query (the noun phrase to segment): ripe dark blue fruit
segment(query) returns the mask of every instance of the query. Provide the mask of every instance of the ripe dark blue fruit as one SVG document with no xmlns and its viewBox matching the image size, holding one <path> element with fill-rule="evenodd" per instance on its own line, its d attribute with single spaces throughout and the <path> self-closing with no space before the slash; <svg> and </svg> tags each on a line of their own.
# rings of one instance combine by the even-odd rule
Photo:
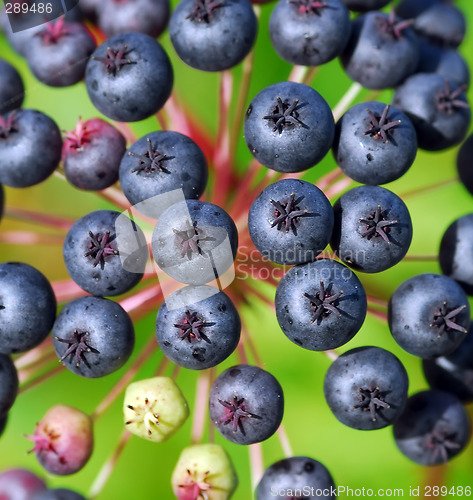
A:
<svg viewBox="0 0 473 500">
<path fill-rule="evenodd" d="M 335 484 L 331 475 L 327 468 L 320 462 L 311 458 L 303 456 L 293 456 L 274 463 L 266 469 L 256 489 L 256 500 L 273 500 L 278 492 L 286 492 L 285 498 L 303 498 L 307 497 L 320 498 L 335 498 L 336 494 L 334 492 Z M 315 491 L 323 491 L 322 495 L 316 495 Z"/>
<path fill-rule="evenodd" d="M 473 194 L 473 134 L 471 134 L 465 141 L 461 146 L 458 152 L 456 161 L 457 169 L 459 176 L 461 181 L 471 194 Z"/>
<path fill-rule="evenodd" d="M 393 104 L 402 110 L 409 116 L 417 132 L 418 144 L 420 148 L 433 151 L 445 149 L 460 143 L 467 134 L 471 118 L 469 106 L 464 92 L 465 88 L 459 86 L 440 75 L 433 73 L 419 73 L 410 77 L 396 89 L 393 99 Z"/>
<path fill-rule="evenodd" d="M 388 4 L 392 0 L 342 0 L 345 5 L 351 10 L 359 12 L 365 12 L 373 10 L 378 10 L 382 8 Z"/>
<path fill-rule="evenodd" d="M 269 30 L 272 44 L 280 57 L 293 64 L 312 66 L 319 66 L 339 56 L 345 47 L 350 34 L 350 20 L 348 11 L 341 0 L 325 0 L 324 2 L 308 0 L 279 0 L 275 6 L 270 17 Z"/>
<path fill-rule="evenodd" d="M 32 500 L 34 494 L 38 493 L 46 489 L 46 485 L 45 482 L 33 473 L 24 469 L 9 469 L 0 473 L 0 497 L 3 497 L 7 500 Z"/>
<path fill-rule="evenodd" d="M 109 38 L 122 33 L 137 32 L 146 34 L 156 38 L 163 32 L 167 25 L 169 19 L 170 9 L 169 0 L 102 0 L 98 6 L 98 17 L 97 22 L 99 26 Z"/>
<path fill-rule="evenodd" d="M 351 36 L 345 50 L 341 56 L 341 60 L 347 74 L 354 80 L 369 89 L 383 89 L 399 85 L 404 79 L 415 71 L 419 58 L 419 49 L 415 33 L 409 27 L 409 23 L 396 18 L 392 10 L 391 15 L 381 12 L 369 12 L 356 18 L 352 23 Z"/>
<path fill-rule="evenodd" d="M 6 61 L 0 58 L 0 114 L 6 113 L 20 107 L 23 101 L 24 95 L 24 86 L 20 75 L 14 66 L 13 66 Z"/>
<path fill-rule="evenodd" d="M 56 489 L 49 489 L 42 491 L 34 496 L 31 500 L 86 500 L 86 498 L 80 494 L 72 490 L 63 488 Z"/>
<path fill-rule="evenodd" d="M 37 79 L 47 85 L 58 87 L 70 86 L 83 79 L 88 59 L 96 47 L 95 42 L 87 30 L 81 23 L 64 21 L 64 17 L 56 21 L 48 23 L 30 39 L 26 46 L 26 58 L 30 69 Z"/>
<path fill-rule="evenodd" d="M 126 149 L 126 140 L 117 129 L 103 120 L 97 118 L 83 122 L 80 118 L 74 131 L 66 133 L 62 153 L 64 170 L 67 180 L 77 188 L 87 190 L 102 190 L 114 184 L 118 179 L 119 164 Z"/>
<path fill-rule="evenodd" d="M 462 42 L 466 31 L 466 21 L 462 12 L 454 5 L 450 1 L 438 0 L 404 0 L 397 6 L 396 11 L 398 15 L 406 19 L 415 18 L 414 29 L 419 33 L 427 37 L 438 45 L 456 47 Z"/>
<path fill-rule="evenodd" d="M 202 151 L 194 141 L 185 135 L 172 131 L 157 131 L 149 134 L 136 141 L 128 150 L 121 162 L 119 172 L 121 189 L 132 205 L 144 202 L 151 198 L 149 205 L 144 203 L 138 207 L 141 211 L 155 218 L 159 218 L 164 208 L 152 198 L 181 188 L 183 196 L 187 199 L 198 199 L 204 191 L 207 183 L 208 172 L 206 159 Z"/>
<path fill-rule="evenodd" d="M 124 309 L 117 303 L 101 297 L 82 297 L 65 305 L 54 324 L 52 333 L 55 351 L 62 362 L 69 370 L 78 375 L 89 378 L 95 378 L 107 375 L 121 368 L 128 360 L 133 350 L 134 344 L 134 329 L 131 319 Z"/>
<path fill-rule="evenodd" d="M 468 403 L 473 402 L 473 327 L 470 326 L 468 333 L 457 349 L 447 356 L 443 356 L 427 360 L 423 360 L 423 369 L 425 377 L 430 387 L 452 393 L 456 396 L 464 403 Z"/>
<path fill-rule="evenodd" d="M 467 296 L 460 286 L 452 279 L 439 274 L 425 273 L 413 277 L 403 282 L 394 292 L 390 299 L 388 307 L 388 321 L 391 332 L 397 343 L 406 351 L 422 358 L 428 359 L 443 355 L 447 355 L 456 349 L 464 339 L 470 324 L 470 308 Z"/>
<path fill-rule="evenodd" d="M 42 112 L 26 109 L 19 109 L 0 116 L 0 183 L 16 188 L 33 186 L 43 181 L 52 174 L 59 162 L 61 157 L 62 141 L 60 132 L 55 122 Z"/>
<path fill-rule="evenodd" d="M 17 395 L 19 382 L 17 371 L 13 362 L 9 356 L 4 354 L 0 354 L 0 421 L 4 418 L 15 401 Z"/>
<path fill-rule="evenodd" d="M 471 257 L 473 244 L 473 212 L 459 218 L 452 223 L 447 229 L 443 235 L 440 246 L 439 255 L 439 262 L 443 273 L 459 283 L 468 295 L 473 295 L 473 262 Z"/>
<path fill-rule="evenodd" d="M 337 123 L 335 139 L 332 148 L 336 162 L 346 175 L 357 181 L 365 184 L 374 185 L 384 184 L 395 180 L 402 176 L 413 163 L 417 153 L 417 138 L 415 130 L 408 117 L 402 112 L 396 108 L 379 102 L 364 102 L 350 108 Z"/>
<path fill-rule="evenodd" d="M 428 466 L 446 463 L 461 452 L 466 447 L 471 435 L 471 423 L 467 412 L 459 400 L 453 395 L 442 391 L 429 390 L 417 393 L 408 398 L 405 409 L 393 426 L 394 438 L 397 445 L 401 452 L 411 460 L 419 464 Z"/>
<path fill-rule="evenodd" d="M 286 336 L 293 342 L 306 349 L 320 351 L 337 348 L 349 341 L 360 329 L 366 316 L 367 304 L 366 294 L 360 281 L 350 269 L 335 261 L 328 259 L 320 259 L 313 262 L 293 267 L 285 275 L 278 285 L 275 298 L 275 304 L 277 319 L 281 328 Z"/>
<path fill-rule="evenodd" d="M 241 62 L 251 49 L 254 43 L 257 32 L 257 20 L 250 2 L 246 0 L 233 0 L 226 2 L 219 0 L 181 0 L 172 13 L 169 24 L 169 32 L 172 44 L 178 55 L 185 63 L 194 68 L 205 71 L 220 71 L 231 68 Z"/>
<path fill-rule="evenodd" d="M 238 234 L 235 224 L 229 215 L 221 208 L 214 204 L 197 200 L 189 200 L 173 204 L 163 212 L 154 230 L 152 240 L 152 253 L 157 264 L 165 273 L 181 283 L 196 285 L 210 283 L 224 274 L 233 264 L 236 255 L 238 244 Z"/>
<path fill-rule="evenodd" d="M 48 280 L 40 271 L 25 263 L 7 262 L 0 265 L 0 352 L 7 354 L 24 352 L 37 346 L 46 338 L 52 327 L 56 316 L 56 299 L 52 288 Z"/>
<path fill-rule="evenodd" d="M 234 443 L 246 445 L 266 440 L 275 433 L 282 420 L 284 409 L 284 400 L 282 388 L 274 376 L 268 372 L 256 366 L 242 364 L 229 368 L 220 374 L 214 382 L 210 391 L 209 406 L 210 418 L 221 435 Z"/>
<path fill-rule="evenodd" d="M 183 287 L 168 297 L 158 310 L 156 325 L 156 335 L 158 343 L 165 356 L 175 363 L 186 368 L 199 370 L 216 366 L 227 358 L 237 347 L 240 337 L 241 324 L 238 312 L 231 300 L 225 293 L 209 286 Z"/>
<path fill-rule="evenodd" d="M 126 122 L 139 121 L 150 116 L 160 110 L 170 95 L 173 84 L 173 71 L 169 58 L 158 42 L 149 36 L 141 33 L 128 33 L 115 36 L 106 41 L 95 50 L 87 65 L 85 78 L 87 90 L 90 98 L 95 107 L 102 113 L 111 119 Z"/>
<path fill-rule="evenodd" d="M 262 165 L 277 171 L 290 173 L 306 170 L 320 161 L 330 149 L 334 136 L 335 127 L 331 109 L 321 95 L 312 88 L 303 84 L 292 82 L 280 82 L 265 88 L 256 95 L 250 104 L 246 112 L 244 124 L 244 132 L 246 144 L 253 155 Z"/>
<path fill-rule="evenodd" d="M 324 394 L 327 402 L 335 417 L 341 422 L 350 427 L 361 430 L 373 430 L 383 428 L 393 423 L 401 413 L 406 403 L 409 382 L 407 372 L 399 359 L 390 352 L 381 348 L 369 346 L 353 349 L 341 355 L 335 360 L 326 373 L 324 383 Z"/>
<path fill-rule="evenodd" d="M 332 233 L 334 216 L 331 204 L 322 191 L 314 185 L 301 180 L 291 179 L 284 179 L 266 187 L 251 205 L 248 218 L 248 227 L 250 236 L 258 251 L 265 257 L 274 262 L 289 265 L 305 263 L 314 260 L 324 249 L 328 245 Z"/>
<path fill-rule="evenodd" d="M 412 238 L 412 224 L 408 209 L 402 200 L 394 193 L 384 188 L 377 186 L 359 186 L 348 191 L 339 198 L 334 205 L 335 221 L 331 244 L 332 249 L 342 261 L 354 269 L 368 273 L 374 273 L 383 271 L 395 265 L 407 254 Z"/>
<path fill-rule="evenodd" d="M 104 296 L 112 296 L 122 294 L 134 287 L 142 278 L 148 255 L 144 235 L 139 227 L 124 215 L 110 210 L 99 210 L 90 213 L 79 219 L 69 230 L 64 241 L 63 252 L 64 261 L 68 272 L 72 279 L 82 288 L 93 295 Z"/>
</svg>

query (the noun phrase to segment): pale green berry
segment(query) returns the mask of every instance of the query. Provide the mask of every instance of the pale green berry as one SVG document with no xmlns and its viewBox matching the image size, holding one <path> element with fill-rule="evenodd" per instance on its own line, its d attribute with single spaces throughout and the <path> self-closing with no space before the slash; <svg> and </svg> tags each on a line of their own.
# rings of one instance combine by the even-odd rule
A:
<svg viewBox="0 0 473 500">
<path fill-rule="evenodd" d="M 225 500 L 230 499 L 238 484 L 238 479 L 233 465 L 224 448 L 215 444 L 201 444 L 187 447 L 182 451 L 172 476 L 172 484 L 174 493 L 179 500 L 193 500 L 202 498 L 206 500 Z"/>
<path fill-rule="evenodd" d="M 188 404 L 180 389 L 172 379 L 167 377 L 155 377 L 131 383 L 127 388 L 124 400 L 124 420 L 126 429 L 132 433 L 149 441 L 162 442 L 169 438 L 183 425 L 189 414 Z"/>
</svg>

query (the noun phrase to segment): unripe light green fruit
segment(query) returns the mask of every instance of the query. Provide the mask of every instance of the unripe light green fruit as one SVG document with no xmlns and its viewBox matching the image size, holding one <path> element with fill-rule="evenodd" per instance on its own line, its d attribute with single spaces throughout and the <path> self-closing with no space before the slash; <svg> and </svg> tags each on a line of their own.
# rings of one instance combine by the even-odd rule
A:
<svg viewBox="0 0 473 500">
<path fill-rule="evenodd" d="M 131 383 L 127 388 L 124 400 L 124 420 L 126 429 L 132 433 L 147 440 L 155 442 L 163 442 L 169 438 L 183 425 L 189 414 L 188 404 L 179 388 L 171 378 L 165 377 L 156 377 Z"/>
<path fill-rule="evenodd" d="M 172 484 L 174 493 L 179 500 L 194 500 L 199 497 L 208 500 L 229 500 L 238 485 L 238 479 L 233 465 L 224 448 L 216 444 L 202 444 L 187 447 L 182 451 L 172 475 Z"/>
</svg>

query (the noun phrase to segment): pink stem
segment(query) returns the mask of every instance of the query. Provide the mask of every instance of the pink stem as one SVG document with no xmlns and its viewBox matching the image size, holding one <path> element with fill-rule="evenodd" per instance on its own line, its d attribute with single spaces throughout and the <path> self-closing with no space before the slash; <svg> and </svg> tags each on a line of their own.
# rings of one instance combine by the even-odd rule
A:
<svg viewBox="0 0 473 500">
<path fill-rule="evenodd" d="M 346 177 L 335 183 L 329 188 L 325 191 L 325 195 L 330 199 L 334 198 L 334 197 L 338 196 L 353 183 L 353 180 L 347 177 Z"/>
<path fill-rule="evenodd" d="M 95 422 L 109 408 L 121 393 L 133 379 L 145 363 L 157 350 L 157 344 L 154 333 L 145 345 L 134 362 L 129 367 L 121 379 L 116 384 L 113 388 L 102 401 L 95 410 L 92 415 L 92 418 Z"/>
<path fill-rule="evenodd" d="M 47 356 L 51 353 L 52 345 L 52 338 L 53 337 L 49 336 L 38 346 L 23 354 L 18 357 L 14 362 L 16 369 L 20 370 L 34 364 L 40 360 Z"/>
<path fill-rule="evenodd" d="M 197 379 L 196 390 L 195 403 L 191 436 L 192 443 L 195 444 L 199 443 L 202 439 L 205 425 L 208 405 L 208 399 L 211 381 L 210 378 L 211 374 L 210 370 L 206 370 L 200 373 Z"/>
<path fill-rule="evenodd" d="M 62 364 L 58 364 L 58 365 L 40 376 L 31 380 L 26 381 L 23 385 L 20 386 L 18 393 L 21 394 L 34 387 L 53 377 L 65 369 L 65 368 Z"/>
<path fill-rule="evenodd" d="M 368 306 L 367 312 L 373 316 L 379 319 L 385 323 L 387 322 L 387 314 L 376 310 Z"/>
<path fill-rule="evenodd" d="M 161 112 L 156 113 L 156 118 L 161 130 L 167 130 L 168 128 L 167 121 L 163 110 L 159 111 Z"/>
<path fill-rule="evenodd" d="M 424 262 L 437 262 L 438 260 L 438 255 L 412 255 L 408 254 L 402 259 L 403 261 Z"/>
<path fill-rule="evenodd" d="M 76 298 L 84 296 L 89 294 L 82 289 L 71 279 L 65 280 L 52 282 L 52 286 L 57 300 L 60 303 L 67 302 Z"/>
<path fill-rule="evenodd" d="M 263 474 L 264 470 L 263 460 L 262 449 L 261 443 L 257 443 L 249 445 L 249 454 L 251 469 L 252 491 L 256 491 L 255 490 Z"/>
<path fill-rule="evenodd" d="M 374 305 L 387 309 L 388 305 L 387 301 L 380 299 L 371 295 L 367 295 L 367 299 L 369 304 Z"/>
<path fill-rule="evenodd" d="M 95 498 L 101 493 L 112 473 L 115 466 L 119 459 L 121 454 L 130 438 L 132 434 L 125 430 L 124 430 L 121 435 L 118 443 L 115 449 L 107 460 L 102 466 L 91 487 L 88 497 L 91 500 Z"/>
<path fill-rule="evenodd" d="M 39 233 L 37 233 L 30 231 L 7 231 L 0 233 L 0 243 L 3 243 L 15 245 L 57 245 L 62 246 L 64 241 L 62 236 Z"/>
<path fill-rule="evenodd" d="M 345 175 L 339 167 L 336 167 L 336 168 L 326 174 L 317 181 L 316 184 L 319 189 L 323 190 L 327 189 L 328 186 L 337 180 L 341 177 L 345 177 Z"/>
<path fill-rule="evenodd" d="M 327 351 L 323 351 L 326 357 L 332 361 L 335 361 L 339 357 L 338 353 L 334 350 L 325 350 Z"/>
<path fill-rule="evenodd" d="M 130 203 L 127 199 L 122 192 L 117 190 L 111 187 L 101 191 L 97 191 L 96 194 L 106 200 L 112 203 L 121 209 L 121 210 L 126 211 L 130 208 Z"/>
<path fill-rule="evenodd" d="M 5 210 L 5 216 L 21 220 L 26 222 L 37 223 L 59 230 L 68 231 L 75 221 L 75 220 L 69 218 L 54 216 L 52 215 L 25 210 L 9 206 L 7 206 Z"/>
<path fill-rule="evenodd" d="M 140 317 L 147 314 L 156 308 L 156 307 L 163 299 L 161 290 L 158 284 L 154 283 L 151 285 L 144 288 L 138 292 L 132 294 L 128 297 L 123 299 L 118 303 L 130 314 L 135 313 L 140 315 Z"/>
<path fill-rule="evenodd" d="M 440 181 L 430 185 L 417 188 L 405 192 L 399 195 L 403 199 L 419 195 L 419 194 L 423 194 L 439 189 L 458 182 L 458 178 L 456 177 L 454 178 Z"/>
<path fill-rule="evenodd" d="M 284 426 L 281 424 L 278 429 L 278 436 L 284 453 L 287 459 L 288 458 L 294 456 L 294 454 L 290 443 Z"/>
<path fill-rule="evenodd" d="M 125 138 L 128 144 L 131 144 L 137 141 L 137 137 L 136 134 L 128 123 L 120 122 L 116 122 L 115 120 L 114 125 L 122 134 Z"/>
<path fill-rule="evenodd" d="M 58 361 L 57 355 L 54 351 L 50 352 L 44 353 L 43 357 L 30 364 L 29 366 L 17 371 L 20 384 L 32 378 L 40 372 L 46 367 L 50 365 L 54 361 Z"/>
</svg>

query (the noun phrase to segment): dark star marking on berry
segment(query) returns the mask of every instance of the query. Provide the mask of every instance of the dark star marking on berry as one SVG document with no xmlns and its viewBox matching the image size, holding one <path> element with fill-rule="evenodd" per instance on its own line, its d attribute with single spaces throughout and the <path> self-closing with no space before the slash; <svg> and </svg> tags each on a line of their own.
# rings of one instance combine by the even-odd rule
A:
<svg viewBox="0 0 473 500">
<path fill-rule="evenodd" d="M 187 339 L 190 344 L 194 338 L 197 342 L 203 340 L 211 345 L 211 342 L 202 330 L 206 327 L 214 326 L 216 322 L 206 322 L 205 320 L 198 316 L 197 312 L 191 312 L 186 309 L 185 316 L 180 323 L 175 323 L 174 326 L 181 330 L 180 335 L 182 340 Z"/>
<path fill-rule="evenodd" d="M 386 213 L 382 211 L 381 207 L 382 206 L 378 205 L 375 212 L 373 213 L 365 219 L 360 219 L 359 222 L 366 225 L 366 229 L 361 235 L 362 239 L 366 237 L 369 241 L 373 237 L 381 236 L 386 243 L 390 243 L 389 236 L 388 237 L 390 227 L 398 223 L 398 220 L 392 220 L 386 219 Z"/>
<path fill-rule="evenodd" d="M 270 198 L 270 203 L 276 208 L 275 215 L 276 217 L 271 224 L 271 227 L 275 227 L 279 230 L 285 229 L 286 233 L 291 230 L 297 237 L 297 226 L 300 221 L 300 217 L 309 215 L 307 210 L 300 209 L 299 204 L 306 196 L 302 196 L 296 199 L 295 197 L 295 193 L 291 193 L 289 199 L 285 201 L 284 200 L 276 201 Z"/>
<path fill-rule="evenodd" d="M 458 109 L 469 109 L 469 104 L 464 100 L 459 99 L 459 96 L 467 89 L 467 85 L 463 85 L 454 90 L 451 89 L 449 81 L 445 78 L 444 88 L 437 96 L 437 105 L 438 109 L 448 114 L 452 114 Z"/>
<path fill-rule="evenodd" d="M 128 45 L 124 45 L 121 49 L 115 49 L 107 46 L 105 57 L 91 57 L 95 60 L 101 62 L 105 64 L 105 68 L 108 73 L 114 76 L 120 71 L 123 66 L 131 64 L 135 64 L 135 62 L 130 59 L 126 57 L 133 49 L 128 49 Z"/>
<path fill-rule="evenodd" d="M 84 145 L 90 143 L 92 134 L 91 131 L 88 130 L 81 117 L 79 117 L 78 121 L 74 130 L 70 132 L 66 131 L 65 134 L 65 145 L 68 149 L 83 150 Z"/>
<path fill-rule="evenodd" d="M 195 2 L 191 13 L 186 18 L 197 22 L 204 22 L 209 23 L 214 18 L 215 14 L 215 10 L 224 6 L 224 2 L 220 0 L 195 0 Z"/>
<path fill-rule="evenodd" d="M 466 334 L 467 330 L 460 325 L 456 324 L 456 316 L 468 306 L 463 305 L 454 309 L 449 310 L 447 307 L 447 303 L 448 302 L 444 301 L 441 307 L 435 311 L 433 317 L 433 321 L 430 326 L 438 327 L 438 335 L 439 337 L 450 330 L 455 330 Z"/>
<path fill-rule="evenodd" d="M 369 411 L 371 416 L 372 421 L 375 422 L 377 418 L 377 413 L 380 408 L 390 408 L 390 405 L 384 401 L 384 396 L 382 395 L 379 387 L 373 388 L 371 387 L 367 389 L 359 388 L 360 398 L 360 402 L 353 407 L 358 408 L 364 411 Z"/>
<path fill-rule="evenodd" d="M 440 430 L 434 429 L 427 438 L 426 447 L 432 450 L 432 462 L 437 464 L 437 459 L 440 458 L 444 464 L 449 461 L 449 456 L 454 450 L 458 450 L 461 446 L 455 439 L 455 433 L 451 433 L 445 430 Z"/>
<path fill-rule="evenodd" d="M 90 256 L 94 258 L 93 267 L 95 267 L 100 263 L 102 271 L 104 269 L 105 261 L 105 257 L 112 255 L 117 255 L 120 253 L 115 249 L 111 246 L 111 242 L 116 236 L 110 236 L 110 231 L 106 231 L 102 237 L 98 232 L 95 236 L 90 230 L 89 234 L 91 241 L 88 246 L 89 250 L 84 254 L 85 258 Z"/>
<path fill-rule="evenodd" d="M 393 39 L 398 40 L 403 36 L 402 31 L 414 24 L 414 19 L 408 19 L 400 21 L 396 21 L 396 17 L 394 7 L 392 7 L 390 14 L 388 18 L 381 16 L 375 16 L 381 25 L 381 31 L 391 36 Z"/>
<path fill-rule="evenodd" d="M 151 139 L 147 137 L 147 152 L 141 155 L 130 151 L 128 155 L 138 158 L 140 162 L 139 166 L 131 170 L 131 173 L 143 171 L 146 173 L 162 172 L 168 174 L 172 173 L 164 166 L 164 161 L 175 158 L 172 156 L 168 156 L 165 154 L 158 151 L 155 151 L 152 145 Z"/>
<path fill-rule="evenodd" d="M 69 33 L 66 27 L 64 27 L 65 18 L 61 18 L 55 22 L 47 22 L 45 28 L 34 35 L 41 37 L 44 44 L 48 45 L 52 45 L 57 43 L 62 37 L 69 34 Z"/>
<path fill-rule="evenodd" d="M 225 415 L 219 419 L 219 423 L 227 424 L 231 422 L 235 434 L 239 429 L 244 436 L 245 432 L 243 425 L 242 419 L 247 418 L 262 418 L 258 416 L 249 412 L 245 408 L 245 399 L 243 398 L 240 399 L 236 396 L 234 396 L 233 400 L 229 402 L 218 399 L 219 403 L 224 406 L 225 410 Z"/>
<path fill-rule="evenodd" d="M 285 128 L 291 125 L 301 127 L 305 125 L 299 120 L 299 113 L 296 111 L 299 103 L 299 99 L 295 99 L 291 104 L 282 101 L 278 95 L 277 97 L 277 106 L 272 111 L 270 115 L 263 116 L 263 119 L 272 120 L 274 124 L 273 132 L 279 131 L 280 136 Z"/>
<path fill-rule="evenodd" d="M 317 322 L 320 326 L 321 321 L 332 314 L 341 317 L 341 313 L 337 308 L 337 301 L 344 292 L 340 291 L 335 294 L 331 293 L 332 284 L 330 283 L 328 287 L 325 287 L 324 281 L 320 281 L 320 287 L 317 293 L 313 294 L 304 293 L 303 295 L 310 300 L 311 305 L 310 308 L 313 313 L 311 323 Z"/>
<path fill-rule="evenodd" d="M 71 356 L 71 361 L 75 357 L 76 366 L 80 366 L 81 361 L 85 363 L 90 369 L 90 366 L 85 356 L 89 353 L 99 353 L 99 351 L 94 348 L 87 343 L 86 339 L 89 333 L 76 330 L 74 330 L 72 337 L 67 339 L 58 337 L 56 335 L 55 339 L 63 343 L 67 343 L 68 347 L 64 354 L 60 359 L 61 362 L 65 360 L 68 356 Z"/>
<path fill-rule="evenodd" d="M 202 249 L 200 245 L 200 241 L 213 241 L 214 238 L 204 236 L 203 232 L 198 228 L 195 222 L 191 225 L 187 219 L 186 221 L 187 228 L 184 230 L 177 230 L 173 228 L 173 232 L 175 233 L 179 245 L 181 245 L 181 257 L 187 256 L 189 260 L 192 258 L 193 254 L 200 255 L 207 257 L 207 254 Z"/>
<path fill-rule="evenodd" d="M 11 133 L 16 132 L 18 131 L 15 127 L 15 123 L 16 111 L 13 111 L 6 119 L 2 116 L 0 114 L 0 139 L 5 139 L 9 137 Z"/>
<path fill-rule="evenodd" d="M 369 135 L 375 138 L 382 138 L 387 144 L 389 141 L 389 137 L 388 135 L 391 129 L 401 124 L 401 120 L 393 121 L 388 121 L 388 115 L 390 107 L 387 104 L 383 111 L 381 116 L 375 115 L 372 111 L 368 109 L 366 110 L 371 120 L 370 124 L 370 128 L 364 132 L 364 135 Z"/>
<path fill-rule="evenodd" d="M 295 5 L 300 13 L 303 14 L 313 13 L 317 15 L 317 16 L 321 16 L 321 9 L 327 7 L 326 2 L 315 0 L 290 0 L 289 3 Z"/>
</svg>

